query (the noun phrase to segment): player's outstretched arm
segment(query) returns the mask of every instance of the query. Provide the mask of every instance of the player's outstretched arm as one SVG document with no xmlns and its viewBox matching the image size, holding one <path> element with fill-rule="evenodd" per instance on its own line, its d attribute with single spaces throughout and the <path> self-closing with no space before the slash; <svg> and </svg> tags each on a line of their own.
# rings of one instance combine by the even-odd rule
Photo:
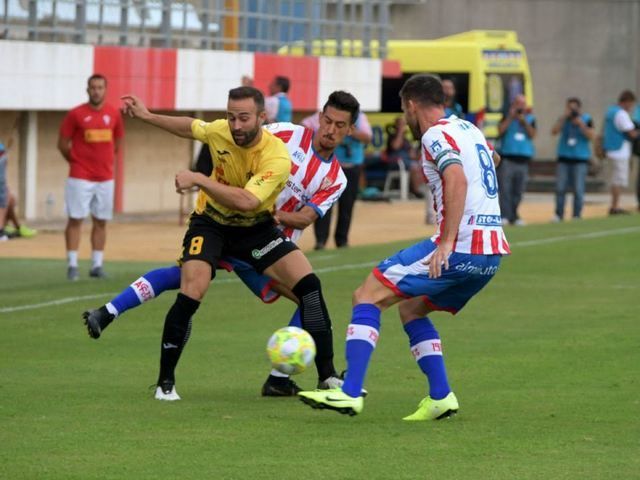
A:
<svg viewBox="0 0 640 480">
<path fill-rule="evenodd" d="M 225 185 L 219 182 L 215 182 L 210 178 L 200 173 L 186 170 L 180 172 L 176 175 L 175 182 L 176 189 L 178 193 L 182 193 L 195 186 L 201 189 L 209 196 L 221 204 L 230 209 L 245 212 L 257 209 L 261 203 L 257 197 L 245 189 L 237 187 Z"/>
<path fill-rule="evenodd" d="M 167 131 L 175 135 L 185 138 L 194 139 L 191 127 L 192 122 L 196 119 L 190 117 L 180 116 L 173 116 L 151 113 L 140 99 L 136 95 L 128 94 L 121 97 L 123 103 L 122 112 L 132 118 L 137 118 L 145 122 Z"/>
<path fill-rule="evenodd" d="M 276 222 L 285 226 L 286 227 L 302 230 L 306 228 L 314 222 L 318 217 L 318 213 L 311 207 L 305 206 L 297 212 L 287 212 L 278 210 L 274 216 Z"/>
</svg>

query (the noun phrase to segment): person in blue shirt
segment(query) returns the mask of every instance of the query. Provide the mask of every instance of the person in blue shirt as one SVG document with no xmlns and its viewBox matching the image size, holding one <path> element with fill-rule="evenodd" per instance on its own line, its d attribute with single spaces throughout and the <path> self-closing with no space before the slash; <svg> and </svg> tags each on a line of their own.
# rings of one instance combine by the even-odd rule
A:
<svg viewBox="0 0 640 480">
<path fill-rule="evenodd" d="M 269 96 L 265 98 L 265 108 L 268 123 L 281 122 L 292 122 L 293 114 L 293 110 L 291 101 L 287 95 L 290 88 L 290 81 L 288 77 L 282 76 L 276 76 L 269 85 Z"/>
<path fill-rule="evenodd" d="M 445 116 L 448 117 L 453 114 L 459 118 L 464 119 L 465 117 L 462 107 L 459 103 L 456 102 L 456 92 L 455 85 L 453 81 L 449 79 L 442 80 L 442 85 L 445 96 Z"/>
<path fill-rule="evenodd" d="M 570 187 L 574 192 L 573 213 L 573 219 L 581 218 L 589 162 L 591 158 L 591 143 L 595 134 L 592 118 L 588 113 L 582 112 L 582 104 L 579 98 L 572 97 L 567 100 L 564 114 L 558 119 L 552 128 L 551 135 L 560 135 L 557 148 L 558 161 L 556 177 L 556 204 L 554 221 L 558 222 L 563 220 L 566 194 Z"/>
<path fill-rule="evenodd" d="M 508 113 L 503 117 L 498 126 L 499 138 L 499 153 L 502 159 L 498 172 L 500 205 L 503 224 L 524 225 L 518 214 L 518 208 L 527 185 L 529 164 L 535 153 L 533 141 L 536 134 L 536 120 L 527 104 L 526 97 L 520 93 L 514 99 L 510 106 Z"/>
<path fill-rule="evenodd" d="M 619 95 L 618 103 L 609 107 L 605 114 L 602 147 L 611 166 L 610 184 L 611 188 L 611 205 L 609 211 L 609 215 L 628 214 L 628 211 L 620 207 L 621 192 L 628 186 L 629 168 L 630 159 L 632 154 L 632 143 L 638 136 L 640 132 L 633 123 L 631 116 L 636 104 L 636 97 L 633 92 L 626 90 Z"/>
<path fill-rule="evenodd" d="M 638 138 L 634 139 L 634 144 L 635 148 L 632 149 L 634 154 L 638 157 L 639 163 L 638 174 L 636 184 L 636 193 L 638 206 L 637 208 L 640 213 L 640 148 L 638 145 L 640 141 Z M 636 104 L 634 112 L 632 116 L 632 120 L 637 128 L 635 129 L 640 129 L 640 105 Z"/>
</svg>

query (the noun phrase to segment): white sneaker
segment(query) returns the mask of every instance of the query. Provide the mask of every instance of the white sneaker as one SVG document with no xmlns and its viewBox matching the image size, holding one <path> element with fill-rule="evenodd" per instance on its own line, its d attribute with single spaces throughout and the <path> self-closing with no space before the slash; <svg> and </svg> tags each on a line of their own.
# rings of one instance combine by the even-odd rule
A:
<svg viewBox="0 0 640 480">
<path fill-rule="evenodd" d="M 329 390 L 338 389 L 342 387 L 344 380 L 335 376 L 331 376 L 323 381 L 318 381 L 317 389 L 322 390 Z"/>
<path fill-rule="evenodd" d="M 319 381 L 317 385 L 317 390 L 329 390 L 340 389 L 344 383 L 344 379 L 339 377 L 331 376 L 323 381 Z M 368 395 L 368 391 L 364 388 L 362 388 L 361 393 L 362 396 L 365 397 Z M 344 371 L 342 375 L 344 377 Z"/>
<path fill-rule="evenodd" d="M 525 221 L 521 219 L 517 219 L 514 223 L 515 226 L 526 226 L 526 222 Z"/>
<path fill-rule="evenodd" d="M 155 393 L 155 399 L 157 400 L 172 401 L 176 401 L 182 399 L 177 393 L 175 386 L 172 386 L 170 390 L 163 390 L 163 387 L 157 386 Z"/>
<path fill-rule="evenodd" d="M 564 220 L 555 214 L 550 221 L 552 223 L 560 223 Z"/>
<path fill-rule="evenodd" d="M 505 226 L 509 225 L 509 221 L 506 217 L 502 217 L 501 222 L 503 226 Z"/>
</svg>

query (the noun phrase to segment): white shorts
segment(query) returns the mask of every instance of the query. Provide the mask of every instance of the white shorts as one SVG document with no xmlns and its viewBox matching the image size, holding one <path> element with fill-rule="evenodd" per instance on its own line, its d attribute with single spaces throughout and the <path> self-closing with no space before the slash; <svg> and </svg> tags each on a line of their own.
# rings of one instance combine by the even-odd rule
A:
<svg viewBox="0 0 640 480">
<path fill-rule="evenodd" d="M 627 187 L 629 178 L 629 169 L 630 159 L 627 155 L 627 157 L 615 158 L 607 157 L 611 164 L 611 186 Z"/>
<path fill-rule="evenodd" d="M 66 182 L 65 193 L 65 206 L 68 217 L 75 219 L 84 219 L 90 214 L 94 217 L 100 220 L 111 220 L 113 216 L 114 190 L 114 181 L 94 182 L 86 180 L 74 178 L 68 178 Z"/>
</svg>

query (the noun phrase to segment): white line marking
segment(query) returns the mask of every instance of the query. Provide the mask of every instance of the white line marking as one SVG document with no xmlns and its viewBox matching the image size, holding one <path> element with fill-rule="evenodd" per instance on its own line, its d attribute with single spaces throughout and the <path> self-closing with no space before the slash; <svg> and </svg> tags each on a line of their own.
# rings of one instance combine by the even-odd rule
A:
<svg viewBox="0 0 640 480">
<path fill-rule="evenodd" d="M 526 247 L 550 244 L 569 240 L 599 238 L 601 237 L 621 235 L 631 233 L 640 232 L 640 226 L 604 231 L 591 232 L 581 234 L 552 237 L 541 239 L 510 243 L 511 247 Z M 6 313 L 36 309 L 65 304 L 79 301 L 96 299 L 104 297 L 113 297 L 120 292 L 115 293 L 105 293 L 82 296 L 68 297 L 41 303 L 0 308 L 0 313 Z M 346 264 L 314 269 L 315 273 L 329 273 L 339 271 L 360 269 L 373 267 L 379 263 L 378 261 L 353 264 Z M 226 283 L 236 283 L 240 281 L 238 278 L 216 280 L 215 284 Z"/>
<path fill-rule="evenodd" d="M 567 240 L 584 239 L 598 238 L 602 237 L 620 235 L 638 232 L 640 231 L 640 226 L 606 231 L 601 231 L 572 235 L 553 237 L 528 241 L 516 242 L 509 245 L 520 247 L 536 246 L 546 244 L 555 243 Z"/>
</svg>

